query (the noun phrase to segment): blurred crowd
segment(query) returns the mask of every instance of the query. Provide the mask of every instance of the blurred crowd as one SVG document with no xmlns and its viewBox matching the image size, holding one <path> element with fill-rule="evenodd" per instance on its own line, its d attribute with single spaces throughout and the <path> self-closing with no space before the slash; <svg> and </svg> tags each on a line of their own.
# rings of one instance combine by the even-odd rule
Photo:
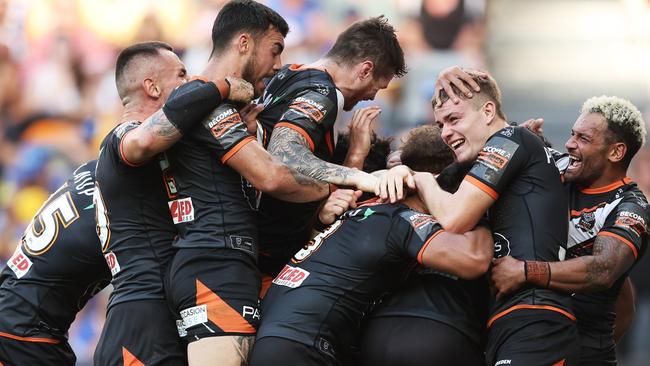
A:
<svg viewBox="0 0 650 366">
<path fill-rule="evenodd" d="M 114 125 L 122 109 L 114 84 L 114 58 L 121 48 L 138 41 L 161 40 L 172 44 L 185 63 L 190 74 L 198 72 L 210 54 L 210 34 L 212 23 L 224 0 L 0 0 L 0 267 L 10 257 L 24 229 L 42 203 L 80 163 L 96 157 L 101 139 Z M 283 63 L 302 63 L 314 60 L 330 47 L 338 33 L 354 21 L 373 15 L 385 14 L 396 28 L 407 59 L 409 72 L 406 77 L 396 80 L 371 103 L 381 105 L 382 113 L 376 131 L 384 136 L 395 135 L 406 129 L 432 120 L 430 100 L 434 90 L 434 76 L 445 67 L 456 64 L 477 68 L 487 68 L 484 50 L 485 34 L 485 0 L 359 0 L 352 2 L 344 0 L 261 0 L 285 17 L 291 28 L 283 55 Z M 106 296 L 97 296 L 79 315 L 70 335 L 80 366 L 90 361 L 104 316 Z M 638 160 L 635 179 L 643 180 L 645 193 L 650 194 L 650 152 L 645 151 Z M 650 305 L 646 315 L 650 319 Z"/>
</svg>

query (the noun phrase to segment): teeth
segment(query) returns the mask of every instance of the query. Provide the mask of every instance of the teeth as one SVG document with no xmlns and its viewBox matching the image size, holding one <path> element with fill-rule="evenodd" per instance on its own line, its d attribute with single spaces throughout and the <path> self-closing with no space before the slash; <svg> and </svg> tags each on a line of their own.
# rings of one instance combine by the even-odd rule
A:
<svg viewBox="0 0 650 366">
<path fill-rule="evenodd" d="M 452 149 L 456 149 L 466 141 L 464 139 L 460 139 L 458 140 L 457 140 L 451 145 Z"/>
</svg>

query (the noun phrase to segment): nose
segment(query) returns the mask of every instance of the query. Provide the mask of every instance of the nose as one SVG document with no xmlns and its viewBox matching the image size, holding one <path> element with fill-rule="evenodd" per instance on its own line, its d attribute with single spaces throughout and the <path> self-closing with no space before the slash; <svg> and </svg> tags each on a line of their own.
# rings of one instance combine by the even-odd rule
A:
<svg viewBox="0 0 650 366">
<path fill-rule="evenodd" d="M 448 143 L 453 133 L 452 129 L 446 124 L 442 124 L 441 135 L 442 138 L 445 143 Z"/>
<path fill-rule="evenodd" d="M 279 54 L 275 59 L 275 64 L 274 62 L 273 69 L 274 73 L 276 73 L 280 70 L 282 66 L 282 62 L 281 57 Z"/>
<path fill-rule="evenodd" d="M 574 136 L 572 136 L 566 141 L 565 146 L 565 148 L 567 151 L 576 149 L 577 147 L 576 140 Z"/>
</svg>

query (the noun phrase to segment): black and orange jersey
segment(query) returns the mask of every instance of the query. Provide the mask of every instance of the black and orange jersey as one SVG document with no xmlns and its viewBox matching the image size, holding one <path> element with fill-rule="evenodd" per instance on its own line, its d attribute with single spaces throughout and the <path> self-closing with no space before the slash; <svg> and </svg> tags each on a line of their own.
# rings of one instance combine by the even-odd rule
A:
<svg viewBox="0 0 650 366">
<path fill-rule="evenodd" d="M 262 142 L 267 146 L 273 130 L 277 126 L 290 128 L 301 134 L 307 141 L 311 150 L 317 158 L 327 161 L 331 161 L 335 143 L 335 126 L 343 104 L 343 97 L 326 71 L 317 69 L 303 68 L 299 65 L 285 65 L 269 82 L 262 97 L 265 108 L 257 117 L 263 130 L 261 136 Z M 268 195 L 262 194 L 259 213 L 260 253 L 260 266 L 262 271 L 274 276 L 294 253 L 308 241 L 314 222 L 319 203 L 292 203 L 276 199 Z"/>
<path fill-rule="evenodd" d="M 335 355 L 348 349 L 349 345 L 358 338 L 361 318 L 377 298 L 403 280 L 408 272 L 417 262 L 421 262 L 424 250 L 433 237 L 442 232 L 441 226 L 430 216 L 412 210 L 402 204 L 368 204 L 346 212 L 342 217 L 313 239 L 293 256 L 274 280 L 262 303 L 262 317 L 257 339 L 265 337 L 281 337 L 319 348 L 324 352 Z"/>
<path fill-rule="evenodd" d="M 79 167 L 66 182 L 44 203 L 28 226 L 17 248 L 0 275 L 0 335 L 18 339 L 27 338 L 28 341 L 40 338 L 45 342 L 49 339 L 63 340 L 67 338 L 67 332 L 76 315 L 91 297 L 106 286 L 110 280 L 110 273 L 101 251 L 101 246 L 95 230 L 95 216 L 93 200 L 96 161 L 91 161 Z"/>
<path fill-rule="evenodd" d="M 628 247 L 635 260 L 639 260 L 646 250 L 648 239 L 648 222 L 650 218 L 650 211 L 646 197 L 628 177 L 601 188 L 583 189 L 571 183 L 567 183 L 570 207 L 570 219 L 566 258 L 569 259 L 592 254 L 594 241 L 599 236 L 609 236 L 620 240 L 621 244 Z M 578 321 L 578 328 L 583 338 L 588 337 L 592 340 L 598 340 L 598 347 L 608 347 L 614 344 L 612 336 L 616 314 L 615 303 L 623 283 L 631 268 L 608 289 L 603 291 L 577 293 L 572 296 L 572 306 Z M 608 344 L 602 344 L 606 339 Z"/>
<path fill-rule="evenodd" d="M 465 179 L 492 197 L 496 202 L 486 211 L 495 242 L 494 254 L 496 258 L 508 255 L 520 260 L 559 261 L 561 252 L 565 249 L 568 229 L 567 215 L 568 209 L 568 202 L 559 173 L 551 153 L 537 136 L 525 128 L 509 126 L 497 132 L 489 138 Z M 548 289 L 525 287 L 511 295 L 494 302 L 491 306 L 490 313 L 491 318 L 488 324 L 510 311 L 523 308 L 544 309 L 557 311 L 573 319 L 570 308 L 570 297 Z"/>
<path fill-rule="evenodd" d="M 398 290 L 387 295 L 376 306 L 370 317 L 413 317 L 429 319 L 444 323 L 460 331 L 477 345 L 481 345 L 487 319 L 489 292 L 488 283 L 485 276 L 475 280 L 466 280 L 424 267 L 418 266 L 410 275 L 404 284 L 400 285 Z"/>
<path fill-rule="evenodd" d="M 118 303 L 137 300 L 164 299 L 163 278 L 168 264 L 174 252 L 171 244 L 176 232 L 168 208 L 168 194 L 176 194 L 173 180 L 169 180 L 169 164 L 163 153 L 138 167 L 125 159 L 122 153 L 122 143 L 124 136 L 138 126 L 140 122 L 126 122 L 121 124 L 108 134 L 103 141 L 96 170 L 96 187 L 94 200 L 96 208 L 97 232 L 99 236 L 106 261 L 111 269 L 113 290 L 109 302 L 109 308 Z"/>
<path fill-rule="evenodd" d="M 178 194 L 169 204 L 173 220 L 179 232 L 179 237 L 173 242 L 176 248 L 229 248 L 243 251 L 252 256 L 257 257 L 257 220 L 255 212 L 257 204 L 257 193 L 239 173 L 227 165 L 227 161 L 248 143 L 255 141 L 255 137 L 250 135 L 237 109 L 231 104 L 223 103 L 179 141 L 168 153 Z"/>
</svg>

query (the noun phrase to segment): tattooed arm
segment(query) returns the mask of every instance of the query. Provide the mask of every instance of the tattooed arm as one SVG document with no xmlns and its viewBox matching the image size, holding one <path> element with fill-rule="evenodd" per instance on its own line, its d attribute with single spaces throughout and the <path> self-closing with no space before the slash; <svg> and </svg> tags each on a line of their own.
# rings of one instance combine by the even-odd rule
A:
<svg viewBox="0 0 650 366">
<path fill-rule="evenodd" d="M 148 118 L 139 126 L 125 135 L 122 141 L 122 150 L 123 158 L 134 165 L 138 165 L 147 161 L 158 153 L 166 150 L 181 138 L 181 134 L 172 123 L 171 124 L 162 110 L 158 110 Z"/>
<path fill-rule="evenodd" d="M 559 262 L 532 262 L 540 264 L 541 272 L 547 272 L 551 279 L 544 277 L 542 287 L 547 287 L 556 290 L 567 292 L 599 291 L 609 289 L 618 278 L 626 272 L 632 265 L 635 259 L 632 250 L 621 240 L 613 237 L 600 235 L 595 238 L 592 255 L 583 256 Z M 521 287 L 526 283 L 531 283 L 531 269 L 525 270 L 525 262 L 509 257 L 505 257 L 496 260 L 493 265 L 491 279 L 498 291 L 498 297 L 512 292 Z M 535 273 L 543 277 L 546 273 Z M 525 277 L 528 271 L 528 279 Z"/>
<path fill-rule="evenodd" d="M 283 163 L 287 165 L 292 171 L 318 180 L 342 186 L 353 186 L 361 190 L 368 192 L 374 192 L 375 183 L 377 178 L 369 174 L 354 168 L 349 168 L 326 162 L 318 158 L 310 151 L 308 142 L 301 134 L 290 128 L 281 126 L 274 129 L 268 148 L 269 152 Z"/>
</svg>

